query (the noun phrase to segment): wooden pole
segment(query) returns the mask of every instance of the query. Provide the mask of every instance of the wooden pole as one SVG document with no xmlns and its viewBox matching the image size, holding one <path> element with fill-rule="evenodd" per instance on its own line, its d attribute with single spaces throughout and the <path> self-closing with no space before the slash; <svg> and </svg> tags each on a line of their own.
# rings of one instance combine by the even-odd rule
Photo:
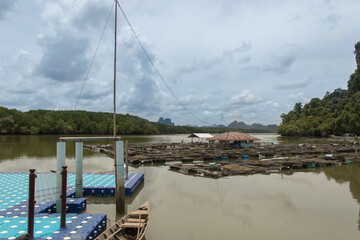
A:
<svg viewBox="0 0 360 240">
<path fill-rule="evenodd" d="M 61 171 L 62 178 L 61 195 L 61 219 L 60 226 L 61 228 L 65 228 L 66 226 L 66 201 L 67 179 L 67 166 L 62 166 L 62 173 Z"/>
<path fill-rule="evenodd" d="M 35 177 L 36 179 L 35 169 L 30 169 L 29 180 L 29 191 L 28 210 L 28 234 L 32 236 L 30 237 L 33 238 L 34 236 L 34 217 L 35 213 L 34 210 L 36 201 L 35 200 Z"/>
</svg>

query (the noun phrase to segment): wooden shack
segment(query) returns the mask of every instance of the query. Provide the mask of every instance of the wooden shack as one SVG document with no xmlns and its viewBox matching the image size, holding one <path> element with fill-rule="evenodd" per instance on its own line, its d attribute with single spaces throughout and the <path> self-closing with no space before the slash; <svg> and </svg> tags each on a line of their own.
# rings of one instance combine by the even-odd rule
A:
<svg viewBox="0 0 360 240">
<path fill-rule="evenodd" d="M 208 133 L 192 133 L 192 134 L 187 137 L 192 139 L 191 140 L 193 143 L 193 139 L 196 138 L 198 139 L 198 142 L 200 142 L 200 139 L 202 143 L 204 139 L 207 139 L 212 137 L 214 136 Z"/>
<path fill-rule="evenodd" d="M 225 143 L 234 148 L 246 148 L 253 147 L 254 145 L 254 141 L 259 139 L 254 137 L 253 137 L 241 132 L 226 132 L 215 136 L 207 139 L 207 140 L 212 141 L 218 141 L 221 143 Z"/>
</svg>

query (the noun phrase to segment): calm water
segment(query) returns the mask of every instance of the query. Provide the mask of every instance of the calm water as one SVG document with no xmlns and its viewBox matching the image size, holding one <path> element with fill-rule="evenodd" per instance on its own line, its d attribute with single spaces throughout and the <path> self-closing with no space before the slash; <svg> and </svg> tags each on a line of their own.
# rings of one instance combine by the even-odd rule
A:
<svg viewBox="0 0 360 240">
<path fill-rule="evenodd" d="M 127 198 L 127 209 L 131 211 L 146 200 L 151 200 L 151 220 L 150 227 L 146 235 L 146 240 L 177 239 L 266 239 L 270 240 L 289 239 L 347 239 L 360 239 L 360 224 L 359 220 L 360 202 L 360 163 L 337 167 L 321 168 L 305 171 L 289 172 L 285 174 L 277 174 L 227 177 L 218 180 L 184 175 L 171 171 L 165 166 L 142 166 L 129 169 L 133 172 L 145 172 L 145 182 L 140 192 L 131 198 Z M 30 168 L 45 172 L 56 168 L 56 136 L 0 136 L 0 171 L 26 171 Z M 104 155 L 84 150 L 84 172 L 113 171 L 113 160 Z M 110 197 L 104 198 L 88 198 L 89 203 L 87 213 L 107 213 L 112 223 L 119 217 L 115 215 L 114 199 Z M 166 136 L 139 136 L 126 138 L 132 143 L 141 142 L 172 142 L 189 141 L 185 135 L 170 135 Z M 70 171 L 75 171 L 74 150 L 74 144 L 67 143 L 67 161 Z M 282 138 L 272 134 L 250 134 L 259 138 L 264 142 L 282 142 Z"/>
</svg>

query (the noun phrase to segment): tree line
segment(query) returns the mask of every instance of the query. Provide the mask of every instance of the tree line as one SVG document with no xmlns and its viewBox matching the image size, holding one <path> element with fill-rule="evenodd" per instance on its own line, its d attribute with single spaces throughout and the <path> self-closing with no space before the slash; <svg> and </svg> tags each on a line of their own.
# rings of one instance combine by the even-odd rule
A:
<svg viewBox="0 0 360 240">
<path fill-rule="evenodd" d="M 293 108 L 289 113 L 281 115 L 282 121 L 277 131 L 279 134 L 289 136 L 318 136 L 341 135 L 349 133 L 357 135 L 360 135 L 360 42 L 355 44 L 355 53 L 357 65 L 357 68 L 353 74 L 349 77 L 347 89 L 338 88 L 331 93 L 327 92 L 323 98 L 324 99 L 314 98 L 303 106 L 300 102 L 295 104 Z"/>
<path fill-rule="evenodd" d="M 32 110 L 24 112 L 14 109 L 9 109 L 4 107 L 0 107 L 0 134 L 42 135 L 65 134 L 94 134 L 113 135 L 113 113 L 80 111 L 65 111 L 43 110 Z M 116 114 L 116 120 L 117 124 L 116 129 L 118 135 L 141 135 L 164 134 L 170 134 L 191 133 L 195 132 L 202 133 L 212 133 L 223 132 L 233 130 L 228 128 L 206 127 L 176 126 L 170 126 L 149 121 L 145 119 L 127 114 Z M 258 130 L 244 130 L 247 132 L 264 132 L 264 130 Z"/>
</svg>

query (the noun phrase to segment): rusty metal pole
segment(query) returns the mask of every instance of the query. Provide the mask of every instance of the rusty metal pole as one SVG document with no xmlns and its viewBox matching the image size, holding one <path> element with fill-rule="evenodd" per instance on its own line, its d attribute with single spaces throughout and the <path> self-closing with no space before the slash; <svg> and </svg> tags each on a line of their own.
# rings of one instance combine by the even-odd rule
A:
<svg viewBox="0 0 360 240">
<path fill-rule="evenodd" d="M 66 199 L 67 181 L 67 166 L 62 166 L 62 170 L 63 169 L 61 173 L 62 177 L 61 195 L 61 221 L 60 226 L 61 228 L 65 228 L 66 226 Z"/>
<path fill-rule="evenodd" d="M 34 238 L 34 214 L 35 216 L 34 210 L 36 201 L 35 200 L 35 177 L 36 179 L 35 169 L 30 169 L 29 180 L 29 191 L 28 210 L 28 234 L 31 235 L 32 238 Z"/>
</svg>

